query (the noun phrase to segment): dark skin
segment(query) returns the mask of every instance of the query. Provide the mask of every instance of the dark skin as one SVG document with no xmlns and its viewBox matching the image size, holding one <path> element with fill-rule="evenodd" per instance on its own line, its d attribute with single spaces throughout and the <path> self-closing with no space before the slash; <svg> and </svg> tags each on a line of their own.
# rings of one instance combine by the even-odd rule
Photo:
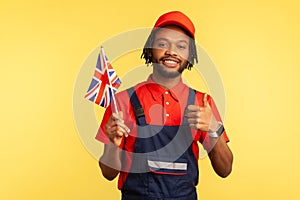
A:
<svg viewBox="0 0 300 200">
<path fill-rule="evenodd" d="M 179 28 L 175 26 L 169 26 L 160 30 L 156 33 L 152 51 L 153 61 L 153 72 L 152 77 L 153 81 L 165 88 L 172 88 L 180 82 L 181 77 L 181 73 L 186 65 L 189 52 L 189 37 Z M 119 146 L 123 137 L 127 137 L 130 130 L 124 123 L 123 114 L 120 110 L 119 114 L 113 113 L 105 126 L 105 131 L 111 143 L 105 146 L 104 152 L 99 162 L 100 167 L 104 177 L 109 180 L 113 180 L 118 175 L 121 168 L 120 151 Z M 225 178 L 230 174 L 232 169 L 233 155 L 223 136 L 216 138 L 209 138 L 213 148 L 208 151 L 208 155 L 211 161 L 212 166 L 215 172 L 221 177 Z M 219 124 L 214 115 L 213 114 L 207 99 L 206 93 L 203 98 L 203 106 L 189 105 L 187 115 L 190 127 L 200 131 L 214 132 L 219 128 Z"/>
</svg>

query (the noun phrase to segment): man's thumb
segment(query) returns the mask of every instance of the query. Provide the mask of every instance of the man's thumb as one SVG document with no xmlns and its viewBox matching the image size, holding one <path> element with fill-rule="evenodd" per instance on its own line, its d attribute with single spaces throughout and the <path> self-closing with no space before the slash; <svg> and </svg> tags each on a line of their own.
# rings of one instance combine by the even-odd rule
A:
<svg viewBox="0 0 300 200">
<path fill-rule="evenodd" d="M 205 93 L 203 97 L 203 103 L 204 107 L 205 107 L 209 106 L 207 98 L 207 94 Z"/>
<path fill-rule="evenodd" d="M 123 119 L 123 112 L 121 111 L 119 111 L 118 114 L 120 117 L 121 118 Z"/>
</svg>

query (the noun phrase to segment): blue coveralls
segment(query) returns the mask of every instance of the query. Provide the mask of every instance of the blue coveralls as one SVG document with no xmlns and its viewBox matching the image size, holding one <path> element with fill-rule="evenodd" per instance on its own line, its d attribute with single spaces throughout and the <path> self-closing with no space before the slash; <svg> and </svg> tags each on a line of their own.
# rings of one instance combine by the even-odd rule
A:
<svg viewBox="0 0 300 200">
<path fill-rule="evenodd" d="M 133 88 L 127 90 L 130 97 L 130 101 L 134 109 L 138 131 L 132 161 L 131 169 L 122 187 L 122 200 L 197 200 L 196 187 L 199 174 L 198 169 L 197 160 L 192 150 L 192 145 L 193 139 L 192 134 L 188 125 L 186 117 L 183 117 L 183 123 L 179 126 L 160 126 L 147 124 L 145 118 L 142 106 Z M 194 104 L 196 91 L 190 88 L 187 105 Z"/>
</svg>

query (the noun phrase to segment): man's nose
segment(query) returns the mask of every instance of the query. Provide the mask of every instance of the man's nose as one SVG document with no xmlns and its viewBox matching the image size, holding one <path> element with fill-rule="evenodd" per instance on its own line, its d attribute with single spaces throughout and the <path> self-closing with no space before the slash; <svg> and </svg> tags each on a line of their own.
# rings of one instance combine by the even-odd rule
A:
<svg viewBox="0 0 300 200">
<path fill-rule="evenodd" d="M 170 45 L 167 49 L 165 53 L 167 55 L 177 56 L 176 46 L 174 45 Z"/>
</svg>

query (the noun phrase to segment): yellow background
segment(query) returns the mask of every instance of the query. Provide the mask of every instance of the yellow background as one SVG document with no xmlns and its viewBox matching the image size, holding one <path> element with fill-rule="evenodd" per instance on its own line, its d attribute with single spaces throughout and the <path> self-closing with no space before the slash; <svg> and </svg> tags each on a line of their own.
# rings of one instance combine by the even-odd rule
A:
<svg viewBox="0 0 300 200">
<path fill-rule="evenodd" d="M 119 199 L 120 194 L 116 187 L 116 181 L 108 182 L 100 175 L 97 162 L 87 151 L 81 142 L 75 127 L 72 110 L 72 97 L 75 80 L 82 63 L 94 48 L 111 36 L 127 30 L 151 26 L 161 13 L 171 10 L 181 10 L 191 17 L 196 27 L 196 39 L 206 50 L 215 63 L 222 77 L 226 95 L 226 113 L 225 124 L 231 141 L 230 145 L 235 157 L 232 175 L 225 179 L 218 178 L 214 173 L 207 158 L 200 161 L 201 173 L 199 188 L 199 199 L 300 199 L 300 163 L 299 159 L 300 145 L 299 117 L 300 109 L 300 64 L 299 35 L 300 5 L 296 0 L 244 1 L 231 0 L 227 1 L 187 1 L 179 0 L 123 1 L 110 0 L 106 1 L 90 1 L 2 0 L 0 4 L 0 45 L 1 87 L 0 192 L 0 199 Z M 130 63 L 125 63 L 125 67 L 130 70 Z"/>
</svg>

